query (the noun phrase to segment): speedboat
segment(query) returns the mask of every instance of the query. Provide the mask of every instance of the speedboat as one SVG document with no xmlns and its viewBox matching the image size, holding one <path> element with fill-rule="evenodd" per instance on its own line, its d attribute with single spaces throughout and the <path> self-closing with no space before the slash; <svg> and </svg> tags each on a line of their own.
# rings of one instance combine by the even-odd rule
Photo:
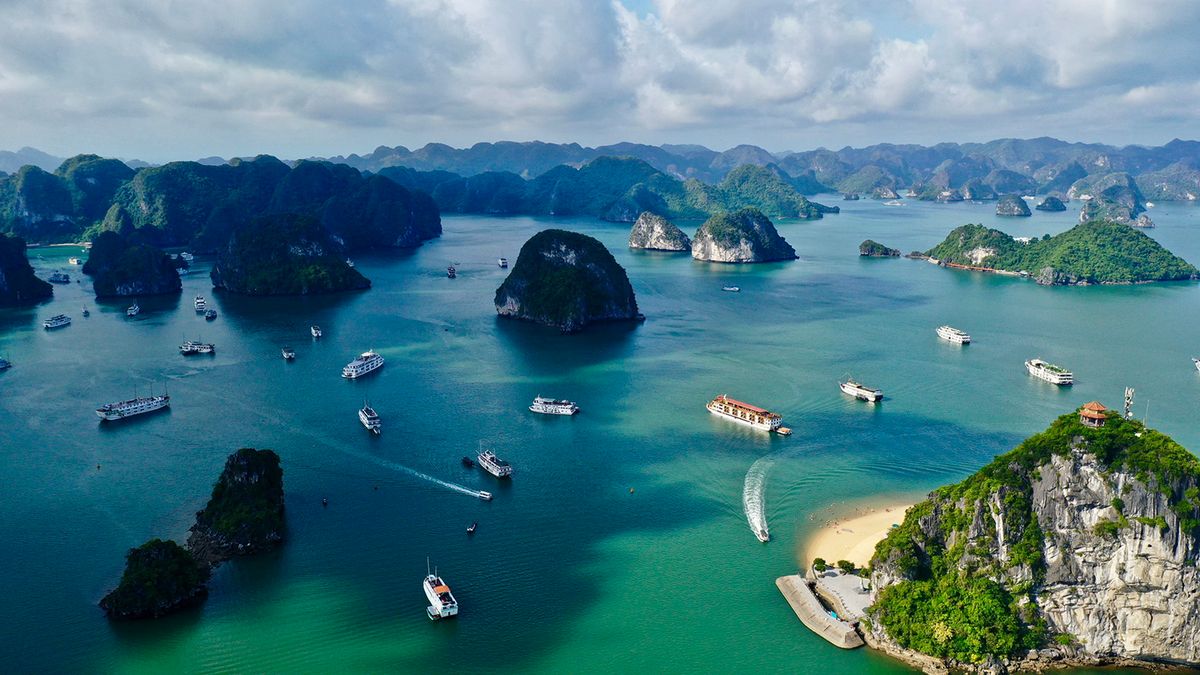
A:
<svg viewBox="0 0 1200 675">
<path fill-rule="evenodd" d="M 723 286 L 721 290 L 728 292 L 740 292 L 740 286 Z"/>
<path fill-rule="evenodd" d="M 447 276 L 452 279 L 456 277 L 456 268 L 452 265 L 447 267 Z"/>
<path fill-rule="evenodd" d="M 80 265 L 81 263 L 80 259 L 77 257 L 70 257 L 68 261 L 70 265 Z"/>
<path fill-rule="evenodd" d="M 204 316 L 206 320 L 211 321 L 216 319 L 218 314 L 215 309 L 210 308 L 205 311 Z"/>
<path fill-rule="evenodd" d="M 485 491 L 480 491 L 478 494 L 479 499 L 486 501 L 490 501 L 493 499 L 493 495 L 489 492 Z"/>
<path fill-rule="evenodd" d="M 765 528 L 760 528 L 755 533 L 760 542 L 766 543 L 770 540 L 770 536 L 768 532 Z"/>
<path fill-rule="evenodd" d="M 323 333 L 320 327 L 313 324 L 310 328 L 310 332 L 313 338 L 321 338 Z"/>
<path fill-rule="evenodd" d="M 139 314 L 141 310 L 140 306 L 136 302 L 126 309 L 126 314 L 129 318 Z"/>
<path fill-rule="evenodd" d="M 284 360 L 289 361 L 294 360 L 296 356 L 295 351 L 289 347 L 284 346 L 281 351 Z"/>
<path fill-rule="evenodd" d="M 466 530 L 467 535 L 473 535 L 476 530 L 477 526 L 477 522 L 473 522 Z"/>
<path fill-rule="evenodd" d="M 82 310 L 82 314 L 85 318 L 90 316 L 90 312 L 85 306 Z"/>
</svg>

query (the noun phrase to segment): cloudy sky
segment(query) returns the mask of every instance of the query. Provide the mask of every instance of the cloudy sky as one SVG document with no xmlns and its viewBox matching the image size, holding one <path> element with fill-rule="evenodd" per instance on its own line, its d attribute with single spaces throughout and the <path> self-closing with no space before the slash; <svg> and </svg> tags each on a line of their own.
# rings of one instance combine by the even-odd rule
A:
<svg viewBox="0 0 1200 675">
<path fill-rule="evenodd" d="M 62 156 L 84 151 L 149 161 L 268 152 L 286 157 L 368 152 L 379 145 L 419 146 L 434 140 L 460 146 L 480 141 L 536 139 L 592 145 L 621 141 L 699 143 L 720 149 L 747 142 L 775 150 L 896 142 L 926 143 L 1051 135 L 1070 140 L 1160 144 L 1174 137 L 1197 138 L 1200 100 L 1200 2 L 1191 0 L 372 0 L 0 0 L 0 150 L 30 145 Z"/>
</svg>

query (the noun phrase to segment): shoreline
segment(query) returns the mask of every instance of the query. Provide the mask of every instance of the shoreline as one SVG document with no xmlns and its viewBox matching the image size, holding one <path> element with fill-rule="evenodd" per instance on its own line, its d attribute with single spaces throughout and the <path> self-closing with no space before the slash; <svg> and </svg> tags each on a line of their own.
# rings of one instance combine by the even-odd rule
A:
<svg viewBox="0 0 1200 675">
<path fill-rule="evenodd" d="M 824 558 L 829 565 L 835 565 L 838 560 L 847 560 L 862 568 L 868 564 L 878 542 L 884 539 L 894 524 L 901 524 L 907 510 L 913 506 L 911 502 L 873 507 L 858 507 L 850 515 L 828 521 L 806 539 L 801 548 L 801 567 L 806 568 L 816 556 Z"/>
</svg>

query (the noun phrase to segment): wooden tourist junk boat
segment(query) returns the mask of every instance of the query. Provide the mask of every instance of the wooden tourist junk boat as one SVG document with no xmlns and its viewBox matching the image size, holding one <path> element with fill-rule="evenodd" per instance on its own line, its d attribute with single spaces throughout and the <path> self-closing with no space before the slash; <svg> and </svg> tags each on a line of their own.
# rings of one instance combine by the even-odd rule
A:
<svg viewBox="0 0 1200 675">
<path fill-rule="evenodd" d="M 783 435 L 791 435 L 791 429 L 782 425 L 782 416 L 759 407 L 733 399 L 724 394 L 717 396 L 706 405 L 707 409 L 713 414 L 730 419 L 763 431 L 774 432 Z"/>
</svg>

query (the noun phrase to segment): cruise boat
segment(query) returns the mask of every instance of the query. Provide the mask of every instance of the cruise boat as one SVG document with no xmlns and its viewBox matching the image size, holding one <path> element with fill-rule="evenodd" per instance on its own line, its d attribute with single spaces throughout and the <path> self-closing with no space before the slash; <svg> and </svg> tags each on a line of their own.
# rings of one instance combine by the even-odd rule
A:
<svg viewBox="0 0 1200 675">
<path fill-rule="evenodd" d="M 321 328 L 313 324 L 310 328 L 310 332 L 313 338 L 321 338 L 323 334 Z"/>
<path fill-rule="evenodd" d="M 508 260 L 504 257 L 500 257 L 498 260 L 498 266 L 501 268 L 508 268 Z"/>
<path fill-rule="evenodd" d="M 948 325 L 944 325 L 936 328 L 936 334 L 941 338 L 953 343 L 963 345 L 971 343 L 971 336 L 963 331 Z"/>
<path fill-rule="evenodd" d="M 723 286 L 721 290 L 728 292 L 740 292 L 740 286 Z"/>
<path fill-rule="evenodd" d="M 436 572 L 427 574 L 423 582 L 423 590 L 430 604 L 427 608 L 427 614 L 431 620 L 436 620 L 456 616 L 458 612 L 458 605 L 449 587 Z"/>
<path fill-rule="evenodd" d="M 579 407 L 572 401 L 546 398 L 537 395 L 528 409 L 537 413 L 559 415 L 574 415 L 580 411 Z"/>
<path fill-rule="evenodd" d="M 1073 374 L 1061 367 L 1036 358 L 1025 361 L 1025 365 L 1030 374 L 1049 383 L 1061 386 L 1073 384 Z"/>
<path fill-rule="evenodd" d="M 365 403 L 363 407 L 359 410 L 358 415 L 360 421 L 366 429 L 372 433 L 377 435 L 381 434 L 381 429 L 382 423 L 381 419 L 374 409 L 370 405 Z"/>
<path fill-rule="evenodd" d="M 215 354 L 215 345 L 211 343 L 204 343 L 197 341 L 188 340 L 179 347 L 180 353 L 184 355 L 205 354 Z"/>
<path fill-rule="evenodd" d="M 132 399 L 115 403 L 105 404 L 95 410 L 97 416 L 103 421 L 114 421 L 159 410 L 168 407 L 170 403 L 170 397 L 166 393 L 157 396 L 137 397 Z"/>
<path fill-rule="evenodd" d="M 211 321 L 216 319 L 218 315 L 215 309 L 210 308 L 205 311 L 204 317 L 207 321 Z"/>
<path fill-rule="evenodd" d="M 790 429 L 782 426 L 782 419 L 781 415 L 766 410 L 731 398 L 723 394 L 716 397 L 705 406 L 713 414 L 734 420 L 760 430 L 769 432 L 790 433 Z"/>
<path fill-rule="evenodd" d="M 474 521 L 466 530 L 467 535 L 473 535 L 477 528 L 477 521 Z"/>
<path fill-rule="evenodd" d="M 456 268 L 452 265 L 447 267 L 447 276 L 452 279 L 456 277 Z"/>
<path fill-rule="evenodd" d="M 53 329 L 65 326 L 71 324 L 71 317 L 63 314 L 59 314 L 44 320 L 42 325 L 46 329 Z"/>
<path fill-rule="evenodd" d="M 202 313 L 206 311 L 206 300 L 204 296 L 200 295 L 196 295 L 194 298 L 194 308 L 196 312 Z"/>
<path fill-rule="evenodd" d="M 70 265 L 82 265 L 81 260 L 77 257 L 70 257 L 68 261 Z"/>
<path fill-rule="evenodd" d="M 70 277 L 66 274 L 58 271 L 54 271 L 47 280 L 52 283 L 66 284 L 70 284 Z"/>
<path fill-rule="evenodd" d="M 512 477 L 512 467 L 508 462 L 498 458 L 491 450 L 483 450 L 478 454 L 477 459 L 479 465 L 487 472 L 498 478 Z"/>
<path fill-rule="evenodd" d="M 294 350 L 289 347 L 284 346 L 281 351 L 282 357 L 285 361 L 291 361 L 295 359 L 296 355 Z"/>
<path fill-rule="evenodd" d="M 126 313 L 127 317 L 131 317 L 135 316 L 139 314 L 141 310 L 140 306 L 136 302 L 126 309 Z"/>
<path fill-rule="evenodd" d="M 342 378 L 355 379 L 381 368 L 384 364 L 384 358 L 371 350 L 363 353 L 344 367 L 342 373 Z"/>
<path fill-rule="evenodd" d="M 882 390 L 865 386 L 851 379 L 839 383 L 841 391 L 858 399 L 873 403 L 881 401 L 883 397 Z"/>
</svg>

